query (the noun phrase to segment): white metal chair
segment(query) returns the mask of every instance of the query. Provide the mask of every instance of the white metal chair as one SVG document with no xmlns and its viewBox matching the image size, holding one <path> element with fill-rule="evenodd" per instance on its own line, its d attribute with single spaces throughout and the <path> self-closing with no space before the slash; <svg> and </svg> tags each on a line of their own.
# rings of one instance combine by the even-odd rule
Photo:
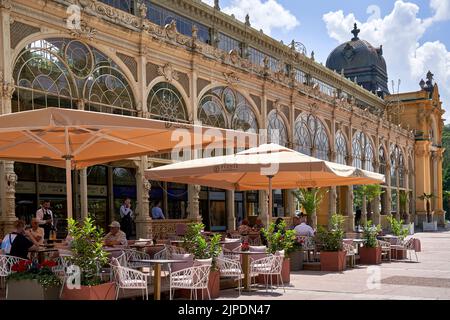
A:
<svg viewBox="0 0 450 320">
<path fill-rule="evenodd" d="M 6 282 L 6 277 L 13 272 L 11 269 L 13 265 L 21 261 L 27 261 L 27 259 L 25 259 L 13 256 L 5 255 L 0 255 L 0 287 L 1 287 L 5 286 Z M 7 298 L 8 294 L 8 287 L 6 284 L 6 291 L 5 298 Z"/>
<path fill-rule="evenodd" d="M 240 296 L 241 289 L 242 273 L 242 269 L 240 261 L 230 259 L 224 256 L 219 256 L 216 260 L 217 265 L 219 269 L 221 277 L 225 277 L 236 278 L 238 282 L 238 286 L 239 296 Z"/>
<path fill-rule="evenodd" d="M 411 238 L 406 241 L 405 240 L 404 244 L 403 244 L 407 252 L 407 255 L 409 260 L 412 261 L 412 252 L 414 252 L 416 258 L 416 262 L 418 262 L 418 257 L 415 246 L 414 242 L 414 238 Z"/>
<path fill-rule="evenodd" d="M 349 264 L 347 264 L 351 267 L 354 267 L 356 263 L 355 262 L 356 251 L 355 247 L 351 244 L 343 242 L 343 248 L 346 253 L 346 257 L 349 262 Z"/>
<path fill-rule="evenodd" d="M 138 262 L 133 262 L 133 260 L 148 260 L 150 259 L 150 255 L 144 252 L 136 250 L 130 249 L 127 249 L 123 250 L 125 255 L 126 265 L 124 266 L 135 269 L 138 268 L 143 267 L 143 264 Z"/>
<path fill-rule="evenodd" d="M 270 277 L 270 282 L 271 288 L 273 291 L 273 285 L 272 276 L 275 275 L 277 276 L 277 285 L 279 285 L 279 281 L 280 279 L 284 292 L 285 290 L 281 275 L 283 260 L 284 259 L 283 255 L 271 255 L 251 262 L 251 272 L 252 276 L 255 275 L 263 275 L 266 286 L 266 291 L 268 290 L 269 280 Z"/>
<path fill-rule="evenodd" d="M 60 254 L 55 260 L 57 264 L 56 266 L 52 267 L 52 271 L 61 281 L 61 286 L 59 294 L 60 298 L 61 297 L 67 278 L 67 269 L 71 264 L 70 259 L 70 255 L 66 255 Z"/>
<path fill-rule="evenodd" d="M 198 265 L 170 273 L 170 284 L 169 288 L 170 294 L 170 299 L 171 301 L 176 288 L 183 289 L 191 289 L 190 297 L 192 300 L 193 294 L 197 301 L 197 290 L 202 290 L 202 300 L 203 298 L 203 292 L 205 288 L 208 294 L 208 298 L 211 299 L 208 287 L 208 283 L 211 266 L 207 265 Z"/>
<path fill-rule="evenodd" d="M 378 241 L 378 244 L 381 248 L 382 256 L 382 260 L 387 261 L 391 261 L 391 243 L 387 241 L 380 240 L 376 240 Z"/>
<path fill-rule="evenodd" d="M 142 298 L 148 300 L 148 287 L 147 276 L 143 273 L 139 271 L 129 268 L 121 266 L 116 258 L 112 257 L 111 260 L 111 266 L 113 270 L 114 279 L 116 284 L 116 301 L 119 295 L 120 289 L 124 290 L 128 289 L 135 290 L 142 290 Z"/>
</svg>

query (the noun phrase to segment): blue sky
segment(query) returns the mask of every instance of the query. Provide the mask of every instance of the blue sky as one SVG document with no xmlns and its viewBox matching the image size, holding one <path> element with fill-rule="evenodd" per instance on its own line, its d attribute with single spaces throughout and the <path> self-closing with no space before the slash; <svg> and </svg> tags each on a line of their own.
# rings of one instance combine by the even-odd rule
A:
<svg viewBox="0 0 450 320">
<path fill-rule="evenodd" d="M 447 112 L 443 117 L 450 123 L 450 0 L 345 0 L 341 1 L 331 0 L 220 0 L 220 6 L 223 12 L 235 15 L 237 19 L 243 20 L 246 13 L 249 13 L 252 26 L 259 30 L 261 28 L 272 37 L 287 43 L 294 39 L 303 43 L 306 47 L 309 55 L 314 50 L 316 60 L 325 64 L 328 55 L 338 44 L 351 39 L 350 31 L 354 22 L 358 22 L 361 32 L 359 37 L 368 41 L 377 47 L 382 43 L 390 80 L 401 79 L 400 91 L 415 91 L 419 89 L 418 83 L 428 70 L 432 71 L 439 86 L 442 101 Z M 211 4 L 214 0 L 202 0 Z"/>
</svg>

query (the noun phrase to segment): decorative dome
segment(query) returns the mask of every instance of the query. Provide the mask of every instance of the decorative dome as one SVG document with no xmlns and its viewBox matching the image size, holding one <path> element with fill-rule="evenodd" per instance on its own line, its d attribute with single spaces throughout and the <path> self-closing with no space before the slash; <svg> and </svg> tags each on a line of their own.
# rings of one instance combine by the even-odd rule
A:
<svg viewBox="0 0 450 320">
<path fill-rule="evenodd" d="M 351 40 L 340 45 L 331 52 L 326 61 L 326 66 L 330 69 L 339 72 L 343 71 L 344 75 L 354 81 L 356 77 L 356 82 L 363 85 L 363 87 L 375 93 L 389 93 L 387 85 L 388 80 L 386 63 L 383 56 L 382 45 L 378 48 L 374 48 L 371 44 L 364 40 L 359 39 L 358 35 L 360 31 L 355 23 L 352 32 L 354 36 Z"/>
</svg>

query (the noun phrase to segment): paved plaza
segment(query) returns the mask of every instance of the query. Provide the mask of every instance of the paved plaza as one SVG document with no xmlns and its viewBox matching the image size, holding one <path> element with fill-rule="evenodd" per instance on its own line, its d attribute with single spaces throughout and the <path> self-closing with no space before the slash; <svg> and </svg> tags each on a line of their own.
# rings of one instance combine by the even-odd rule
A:
<svg viewBox="0 0 450 320">
<path fill-rule="evenodd" d="M 349 269 L 341 273 L 335 273 L 312 271 L 300 271 L 291 273 L 291 282 L 284 293 L 282 289 L 271 291 L 260 290 L 250 293 L 243 293 L 239 299 L 286 299 L 293 300 L 298 299 L 302 300 L 335 299 L 343 300 L 354 299 L 450 299 L 450 231 L 431 233 L 416 233 L 415 237 L 420 238 L 422 245 L 422 252 L 418 253 L 419 262 L 417 263 L 413 254 L 413 262 L 384 262 L 380 265 L 379 274 L 376 268 L 367 266 L 358 266 L 353 269 Z M 238 299 L 237 290 L 226 290 L 221 293 L 221 299 Z M 379 286 L 370 282 L 370 279 L 375 279 L 379 276 Z"/>
</svg>

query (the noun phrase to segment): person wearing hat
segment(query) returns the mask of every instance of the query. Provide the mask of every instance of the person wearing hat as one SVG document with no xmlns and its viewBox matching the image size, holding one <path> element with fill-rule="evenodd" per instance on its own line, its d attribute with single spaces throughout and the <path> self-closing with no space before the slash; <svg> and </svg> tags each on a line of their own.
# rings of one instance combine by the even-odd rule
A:
<svg viewBox="0 0 450 320">
<path fill-rule="evenodd" d="M 125 246 L 127 245 L 127 241 L 126 234 L 122 231 L 120 229 L 120 223 L 116 221 L 112 221 L 110 225 L 109 224 L 110 229 L 110 232 L 106 235 L 104 239 L 104 243 L 106 246 L 110 246 L 121 245 Z"/>
</svg>

